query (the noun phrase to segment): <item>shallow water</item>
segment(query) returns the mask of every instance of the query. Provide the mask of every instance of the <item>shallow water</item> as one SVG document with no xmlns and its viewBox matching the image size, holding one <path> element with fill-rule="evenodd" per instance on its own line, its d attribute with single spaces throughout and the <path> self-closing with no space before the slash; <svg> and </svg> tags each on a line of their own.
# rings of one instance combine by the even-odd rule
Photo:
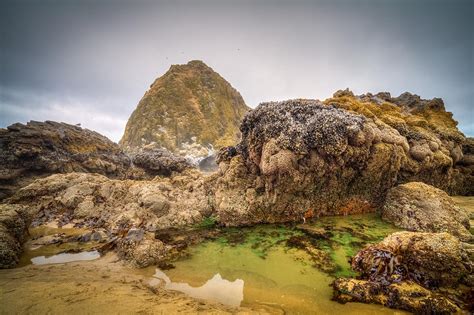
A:
<svg viewBox="0 0 474 315">
<path fill-rule="evenodd" d="M 93 249 L 97 246 L 98 242 L 89 242 L 85 243 L 79 242 L 56 242 L 53 240 L 59 240 L 64 237 L 81 235 L 90 231 L 86 229 L 76 228 L 62 228 L 45 226 L 34 227 L 29 229 L 30 238 L 24 245 L 23 253 L 19 260 L 18 268 L 30 264 L 40 265 L 43 264 L 53 264 L 95 259 L 100 257 L 99 253 Z"/>
<path fill-rule="evenodd" d="M 32 264 L 36 265 L 53 264 L 64 263 L 78 261 L 82 261 L 93 260 L 101 257 L 99 251 L 85 251 L 87 252 L 73 253 L 63 253 L 47 257 L 45 256 L 40 256 L 32 258 L 31 259 Z"/>
<path fill-rule="evenodd" d="M 329 314 L 333 313 L 362 314 L 393 314 L 402 312 L 385 308 L 381 306 L 356 303 L 341 304 L 331 301 L 332 293 L 331 283 L 335 279 L 332 275 L 319 270 L 313 266 L 313 258 L 304 250 L 288 247 L 285 241 L 294 236 L 304 234 L 297 229 L 275 226 L 261 226 L 244 229 L 244 241 L 232 242 L 235 238 L 235 230 L 229 231 L 229 236 L 201 244 L 190 249 L 188 257 L 174 262 L 175 269 L 163 271 L 157 269 L 154 279 L 162 279 L 166 284 L 166 288 L 183 292 L 191 296 L 234 306 L 238 305 L 251 307 L 266 305 L 291 313 L 308 314 Z M 376 215 L 364 215 L 320 219 L 311 227 L 320 228 L 326 226 L 333 235 L 328 239 L 317 240 L 321 243 L 321 249 L 326 250 L 336 265 L 336 275 L 354 275 L 349 271 L 348 256 L 353 255 L 364 243 L 377 241 L 397 229 L 381 221 Z"/>
</svg>

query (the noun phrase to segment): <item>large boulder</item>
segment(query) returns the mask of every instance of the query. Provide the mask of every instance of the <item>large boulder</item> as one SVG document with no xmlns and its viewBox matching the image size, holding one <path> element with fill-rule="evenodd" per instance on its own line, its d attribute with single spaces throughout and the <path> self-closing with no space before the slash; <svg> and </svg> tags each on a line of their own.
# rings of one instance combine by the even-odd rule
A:
<svg viewBox="0 0 474 315">
<path fill-rule="evenodd" d="M 474 248 L 469 244 L 460 242 L 457 238 L 447 233 L 396 232 L 390 235 L 378 244 L 367 245 L 352 258 L 352 268 L 361 275 L 356 279 L 341 278 L 334 281 L 334 299 L 342 303 L 351 302 L 377 303 L 393 308 L 401 309 L 420 314 L 443 314 L 462 313 L 461 309 L 472 311 L 472 298 L 474 283 Z"/>
<path fill-rule="evenodd" d="M 471 286 L 474 285 L 473 279 L 474 263 L 472 256 L 473 252 L 471 246 L 461 242 L 455 237 L 447 233 L 396 232 L 390 235 L 378 244 L 369 245 L 357 253 L 352 260 L 352 267 L 361 274 L 363 278 L 384 284 L 409 280 L 414 281 L 428 288 L 447 287 L 453 287 L 461 283 Z"/>
<path fill-rule="evenodd" d="M 383 220 L 390 222 L 399 227 L 410 231 L 431 232 L 447 232 L 465 241 L 469 241 L 473 236 L 469 231 L 470 226 L 469 217 L 467 213 L 457 206 L 447 193 L 432 186 L 419 182 L 411 182 L 389 189 L 385 203 L 382 209 L 382 216 Z"/>
<path fill-rule="evenodd" d="M 383 204 L 387 191 L 396 184 L 414 181 L 424 182 L 452 193 L 473 194 L 474 174 L 470 165 L 469 142 L 457 128 L 457 123 L 446 110 L 441 99 L 425 100 L 416 95 L 405 93 L 398 97 L 391 97 L 389 93 L 368 94 L 356 96 L 348 90 L 335 92 L 334 97 L 323 102 L 299 99 L 281 102 L 263 103 L 246 115 L 241 125 L 242 141 L 235 147 L 224 147 L 217 155 L 221 175 L 216 186 L 216 207 L 220 221 L 231 225 L 302 220 L 310 212 L 316 216 L 355 213 L 375 210 Z"/>
<path fill-rule="evenodd" d="M 237 149 L 225 148 L 218 155 L 222 176 L 217 180 L 216 207 L 221 221 L 231 225 L 265 222 L 298 221 L 308 212 L 317 216 L 356 213 L 371 211 L 382 204 L 386 191 L 395 184 L 398 171 L 404 157 L 408 151 L 408 143 L 395 129 L 383 126 L 379 126 L 372 120 L 358 114 L 331 106 L 327 106 L 316 100 L 295 100 L 275 103 L 263 103 L 245 117 L 241 126 L 242 140 Z"/>
</svg>

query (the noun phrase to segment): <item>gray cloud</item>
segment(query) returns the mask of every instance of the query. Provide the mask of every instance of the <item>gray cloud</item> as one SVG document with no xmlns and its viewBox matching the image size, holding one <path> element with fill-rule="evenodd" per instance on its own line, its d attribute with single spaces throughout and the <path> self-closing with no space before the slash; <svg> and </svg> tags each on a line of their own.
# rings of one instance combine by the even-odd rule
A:
<svg viewBox="0 0 474 315">
<path fill-rule="evenodd" d="M 442 97 L 466 134 L 474 136 L 473 104 L 474 92 L 474 43 L 472 30 L 474 26 L 473 1 L 374 1 L 153 1 L 72 1 L 26 1 L 2 2 L 0 9 L 1 50 L 0 67 L 0 127 L 19 121 L 50 119 L 77 123 L 105 134 L 115 141 L 119 141 L 127 119 L 150 84 L 173 64 L 184 63 L 193 59 L 202 59 L 217 71 L 239 90 L 248 104 L 254 106 L 263 101 L 296 98 L 327 98 L 337 89 L 348 87 L 357 93 L 388 91 L 396 95 L 408 90 L 425 98 Z"/>
</svg>

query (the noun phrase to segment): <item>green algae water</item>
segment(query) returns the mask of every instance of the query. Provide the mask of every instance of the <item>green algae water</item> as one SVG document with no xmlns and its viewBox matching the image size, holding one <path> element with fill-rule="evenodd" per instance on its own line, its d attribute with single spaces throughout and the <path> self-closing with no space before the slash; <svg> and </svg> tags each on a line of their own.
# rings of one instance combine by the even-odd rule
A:
<svg viewBox="0 0 474 315">
<path fill-rule="evenodd" d="M 194 297 L 218 302 L 232 306 L 243 306 L 252 307 L 265 306 L 280 312 L 298 314 L 400 314 L 404 312 L 386 308 L 381 306 L 356 303 L 341 304 L 331 301 L 332 293 L 331 282 L 338 276 L 353 276 L 348 259 L 367 243 L 378 241 L 398 229 L 383 222 L 374 214 L 321 218 L 314 223 L 291 227 L 279 226 L 261 226 L 239 229 L 230 229 L 220 238 L 190 248 L 187 257 L 174 262 L 175 268 L 164 271 L 157 269 L 154 278 L 163 280 L 167 289 L 180 291 Z"/>
</svg>

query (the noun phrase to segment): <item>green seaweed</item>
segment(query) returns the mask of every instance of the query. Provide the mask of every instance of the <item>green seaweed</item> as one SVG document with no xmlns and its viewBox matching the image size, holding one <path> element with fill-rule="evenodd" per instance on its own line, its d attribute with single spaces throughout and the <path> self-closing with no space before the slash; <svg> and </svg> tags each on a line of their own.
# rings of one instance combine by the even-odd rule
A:
<svg viewBox="0 0 474 315">
<path fill-rule="evenodd" d="M 215 227 L 217 224 L 217 217 L 213 215 L 211 215 L 207 217 L 204 217 L 202 221 L 198 224 L 197 225 L 198 228 L 205 229 L 209 229 Z"/>
</svg>

